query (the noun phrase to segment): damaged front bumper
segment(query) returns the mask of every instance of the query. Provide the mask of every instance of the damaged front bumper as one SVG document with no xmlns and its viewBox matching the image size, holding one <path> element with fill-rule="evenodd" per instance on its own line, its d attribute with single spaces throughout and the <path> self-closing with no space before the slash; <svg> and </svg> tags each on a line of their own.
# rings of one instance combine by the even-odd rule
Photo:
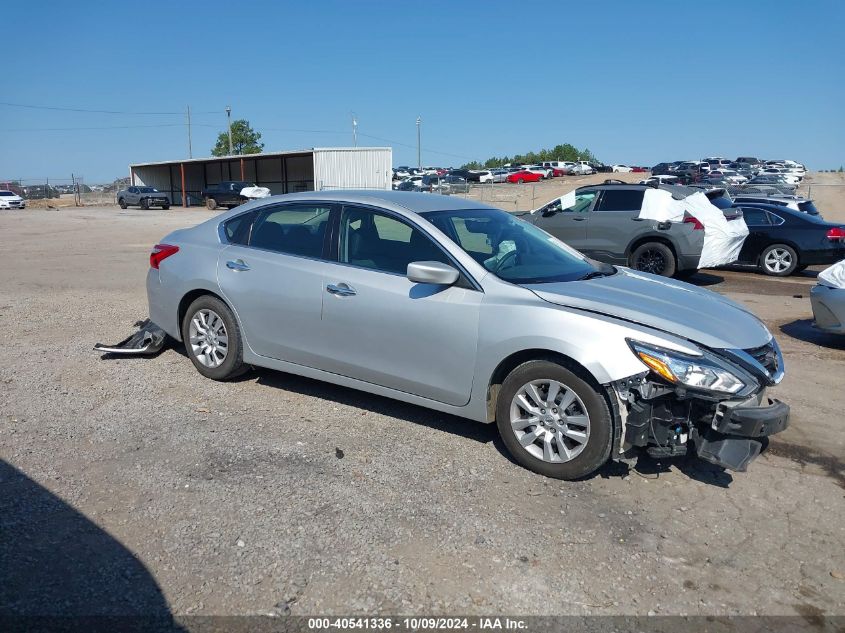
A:
<svg viewBox="0 0 845 633">
<path fill-rule="evenodd" d="M 649 373 L 643 374 L 612 384 L 612 396 L 616 398 L 619 417 L 619 448 L 618 459 L 625 459 L 643 451 L 655 459 L 687 455 L 691 448 L 697 456 L 704 460 L 727 469 L 743 472 L 765 447 L 768 437 L 786 429 L 789 423 L 789 406 L 778 400 L 768 398 L 764 387 L 752 396 L 740 399 L 719 398 L 665 385 L 649 379 Z"/>
<path fill-rule="evenodd" d="M 94 345 L 94 350 L 105 354 L 126 355 L 150 355 L 158 353 L 164 347 L 167 337 L 166 332 L 149 319 L 134 323 L 139 330 L 119 343 L 108 345 L 98 343 Z"/>
</svg>

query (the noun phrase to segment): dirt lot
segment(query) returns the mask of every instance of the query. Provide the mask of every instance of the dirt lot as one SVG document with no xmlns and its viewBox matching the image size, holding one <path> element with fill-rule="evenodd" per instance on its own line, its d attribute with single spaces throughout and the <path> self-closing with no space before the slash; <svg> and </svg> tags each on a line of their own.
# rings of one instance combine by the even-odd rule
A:
<svg viewBox="0 0 845 633">
<path fill-rule="evenodd" d="M 787 378 L 774 392 L 793 407 L 792 425 L 746 473 L 732 475 L 689 459 L 666 464 L 642 459 L 634 470 L 612 465 L 591 479 L 573 484 L 544 479 L 510 462 L 493 428 L 385 399 L 280 373 L 258 370 L 233 383 L 203 380 L 179 348 L 153 358 L 106 360 L 91 351 L 93 343 L 119 341 L 146 312 L 144 285 L 149 247 L 170 230 L 208 218 L 206 211 L 147 211 L 100 208 L 8 212 L 0 218 L 0 612 L 205 614 L 442 613 L 481 614 L 769 614 L 800 615 L 845 614 L 845 428 L 845 340 L 813 333 L 808 295 L 815 272 L 782 281 L 743 271 L 707 271 L 693 281 L 749 305 L 780 339 L 788 366 Z M 845 222 L 845 187 L 830 187 L 816 196 L 823 213 Z M 542 185 L 545 201 L 571 187 L 573 180 Z M 815 183 L 841 181 L 838 175 L 821 174 Z"/>
</svg>

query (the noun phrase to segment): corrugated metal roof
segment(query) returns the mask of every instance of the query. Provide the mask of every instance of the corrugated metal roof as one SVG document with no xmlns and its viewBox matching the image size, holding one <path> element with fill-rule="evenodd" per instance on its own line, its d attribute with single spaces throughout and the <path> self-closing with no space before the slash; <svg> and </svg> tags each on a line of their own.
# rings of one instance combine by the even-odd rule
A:
<svg viewBox="0 0 845 633">
<path fill-rule="evenodd" d="M 154 166 L 177 165 L 182 163 L 213 162 L 237 160 L 241 158 L 249 159 L 264 158 L 271 158 L 295 155 L 310 155 L 317 151 L 324 151 L 328 150 L 337 151 L 352 151 L 389 150 L 392 148 L 386 147 L 334 147 L 330 148 L 314 148 L 273 152 L 264 152 L 255 154 L 233 155 L 218 157 L 192 158 L 162 161 L 129 164 L 130 169 L 138 167 Z"/>
</svg>

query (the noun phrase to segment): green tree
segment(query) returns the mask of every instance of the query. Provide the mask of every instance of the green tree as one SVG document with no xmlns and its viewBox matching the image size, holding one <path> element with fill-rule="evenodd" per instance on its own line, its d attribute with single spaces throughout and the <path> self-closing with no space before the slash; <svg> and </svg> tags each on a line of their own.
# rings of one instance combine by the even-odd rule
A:
<svg viewBox="0 0 845 633">
<path fill-rule="evenodd" d="M 262 134 L 253 130 L 247 120 L 243 119 L 232 121 L 231 127 L 232 139 L 232 153 L 235 155 L 260 153 L 264 149 L 264 144 L 260 142 Z M 212 156 L 226 156 L 230 154 L 229 149 L 229 140 L 228 131 L 224 131 L 219 134 L 216 144 L 211 150 Z"/>
</svg>

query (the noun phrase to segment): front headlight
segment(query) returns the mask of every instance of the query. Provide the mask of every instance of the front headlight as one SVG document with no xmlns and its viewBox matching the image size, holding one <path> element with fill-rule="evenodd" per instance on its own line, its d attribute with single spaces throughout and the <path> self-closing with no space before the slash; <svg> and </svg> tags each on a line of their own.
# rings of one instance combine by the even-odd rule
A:
<svg viewBox="0 0 845 633">
<path fill-rule="evenodd" d="M 668 382 L 692 388 L 731 394 L 735 394 L 747 385 L 726 367 L 721 365 L 717 359 L 711 355 L 703 356 L 693 356 L 628 339 L 628 343 L 636 356 L 650 369 Z"/>
</svg>

